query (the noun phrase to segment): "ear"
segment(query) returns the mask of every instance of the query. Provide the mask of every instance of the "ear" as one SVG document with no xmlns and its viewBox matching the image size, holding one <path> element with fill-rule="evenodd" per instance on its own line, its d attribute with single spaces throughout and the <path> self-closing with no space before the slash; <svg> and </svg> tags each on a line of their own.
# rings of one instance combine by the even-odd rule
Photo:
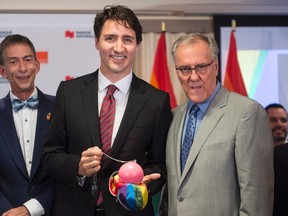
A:
<svg viewBox="0 0 288 216">
<path fill-rule="evenodd" d="M 140 47 L 140 44 L 137 44 L 137 45 L 136 49 L 137 53 Z"/>
<path fill-rule="evenodd" d="M 97 38 L 95 38 L 95 46 L 98 51 L 99 49 L 99 39 Z"/>
<path fill-rule="evenodd" d="M 217 58 L 214 63 L 214 69 L 216 73 L 215 75 L 218 76 L 219 72 L 219 63 Z"/>
<path fill-rule="evenodd" d="M 3 65 L 0 65 L 0 74 L 2 77 L 7 79 L 7 75 L 5 71 L 5 69 Z"/>
<path fill-rule="evenodd" d="M 38 74 L 40 70 L 40 65 L 41 65 L 39 61 L 37 59 L 35 62 L 36 70 L 36 74 Z"/>
</svg>

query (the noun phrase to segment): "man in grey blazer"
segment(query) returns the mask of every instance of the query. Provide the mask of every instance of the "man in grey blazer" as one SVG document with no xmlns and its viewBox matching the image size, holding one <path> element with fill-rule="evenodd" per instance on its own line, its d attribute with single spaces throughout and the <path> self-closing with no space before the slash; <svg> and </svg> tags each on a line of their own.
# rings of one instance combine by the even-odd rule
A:
<svg viewBox="0 0 288 216">
<path fill-rule="evenodd" d="M 172 54 L 179 80 L 189 100 L 186 104 L 181 105 L 173 111 L 173 120 L 169 130 L 166 149 L 166 162 L 168 178 L 168 211 L 170 216 L 182 215 L 197 216 L 234 216 L 243 215 L 264 216 L 272 215 L 273 203 L 273 141 L 266 112 L 260 104 L 248 98 L 229 91 L 218 82 L 217 78 L 219 66 L 217 57 L 219 49 L 215 41 L 211 38 L 197 33 L 182 35 L 173 45 Z M 200 109 L 196 116 L 196 123 L 194 139 L 185 165 L 182 171 L 180 165 L 183 140 L 185 136 L 186 124 L 190 108 L 196 103 Z"/>
</svg>

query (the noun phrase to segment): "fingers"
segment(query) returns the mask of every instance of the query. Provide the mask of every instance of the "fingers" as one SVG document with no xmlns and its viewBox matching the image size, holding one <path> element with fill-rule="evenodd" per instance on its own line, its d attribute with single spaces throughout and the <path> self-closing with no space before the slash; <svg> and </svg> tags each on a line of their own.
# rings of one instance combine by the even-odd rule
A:
<svg viewBox="0 0 288 216">
<path fill-rule="evenodd" d="M 30 216 L 30 214 L 28 210 L 25 206 L 18 206 L 20 207 L 13 208 L 3 213 L 2 216 Z"/>
<path fill-rule="evenodd" d="M 142 182 L 147 185 L 150 181 L 155 180 L 160 178 L 162 176 L 158 173 L 151 173 L 153 174 L 146 175 L 143 177 L 143 181 Z"/>
<path fill-rule="evenodd" d="M 101 165 L 101 161 L 103 154 L 102 150 L 97 147 L 92 147 L 83 152 L 82 153 L 79 165 L 78 174 L 78 175 L 83 176 L 90 176 L 95 173 L 99 171 L 101 168 L 100 163 Z"/>
</svg>

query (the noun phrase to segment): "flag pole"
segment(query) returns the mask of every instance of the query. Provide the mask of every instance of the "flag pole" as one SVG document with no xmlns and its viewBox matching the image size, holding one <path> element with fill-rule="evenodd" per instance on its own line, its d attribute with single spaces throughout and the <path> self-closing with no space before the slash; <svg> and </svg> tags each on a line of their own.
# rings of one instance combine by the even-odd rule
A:
<svg viewBox="0 0 288 216">
<path fill-rule="evenodd" d="M 243 95 L 248 96 L 243 78 L 241 72 L 241 71 L 238 60 L 237 53 L 237 49 L 235 37 L 234 32 L 235 34 L 236 28 L 236 20 L 231 20 L 232 29 L 230 35 L 230 43 L 229 48 L 227 61 L 226 70 L 224 81 L 224 85 L 229 91 L 233 91 Z"/>
<path fill-rule="evenodd" d="M 161 29 L 162 33 L 165 32 L 166 32 L 166 27 L 165 22 L 162 22 L 161 25 Z"/>
<path fill-rule="evenodd" d="M 232 27 L 232 31 L 235 32 L 236 30 L 236 20 L 234 18 L 231 22 Z"/>
</svg>

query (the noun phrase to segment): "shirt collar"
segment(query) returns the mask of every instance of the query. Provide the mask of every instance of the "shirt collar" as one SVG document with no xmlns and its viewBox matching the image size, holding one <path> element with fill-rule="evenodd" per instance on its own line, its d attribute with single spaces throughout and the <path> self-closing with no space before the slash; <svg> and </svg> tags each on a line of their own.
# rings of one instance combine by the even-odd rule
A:
<svg viewBox="0 0 288 216">
<path fill-rule="evenodd" d="M 203 103 L 197 104 L 201 111 L 201 112 L 205 114 L 211 102 L 220 88 L 221 86 L 221 85 L 218 81 L 212 95 L 205 101 Z M 190 110 L 190 109 L 195 103 L 190 100 L 189 101 L 188 106 L 188 110 Z"/>
<path fill-rule="evenodd" d="M 37 87 L 34 87 L 34 91 L 33 92 L 29 97 L 28 99 L 27 97 L 27 100 L 32 97 L 35 96 L 37 99 L 38 97 L 38 92 L 36 88 Z M 13 94 L 11 90 L 10 91 L 10 96 L 11 102 L 15 99 L 21 99 L 19 98 L 15 95 Z"/>
<path fill-rule="evenodd" d="M 120 92 L 121 92 L 126 95 L 128 92 L 129 91 L 132 80 L 133 75 L 132 71 L 126 76 L 120 80 L 114 83 L 113 83 L 108 79 L 104 76 L 100 70 L 99 68 L 98 83 L 98 88 L 99 92 L 100 92 L 104 91 L 107 87 L 108 86 L 112 84 L 116 86 Z"/>
</svg>

